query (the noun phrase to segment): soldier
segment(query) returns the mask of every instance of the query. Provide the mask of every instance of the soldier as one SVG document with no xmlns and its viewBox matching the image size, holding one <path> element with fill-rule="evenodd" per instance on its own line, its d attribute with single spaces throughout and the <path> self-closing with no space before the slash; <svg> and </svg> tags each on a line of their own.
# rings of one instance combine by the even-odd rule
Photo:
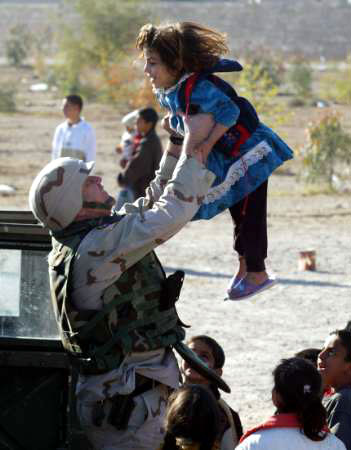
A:
<svg viewBox="0 0 351 450">
<path fill-rule="evenodd" d="M 174 305 L 179 295 L 183 274 L 177 273 L 167 278 L 153 250 L 176 233 L 193 217 L 215 176 L 203 166 L 206 156 L 195 150 L 204 122 L 210 120 L 205 114 L 189 117 L 187 134 L 184 143 L 172 136 L 155 178 L 148 187 L 146 197 L 126 206 L 123 214 L 110 214 L 115 200 L 104 190 L 101 177 L 89 175 L 95 163 L 68 158 L 61 158 L 50 163 L 39 173 L 32 185 L 29 196 L 30 207 L 39 221 L 51 231 L 53 249 L 49 256 L 50 283 L 54 307 L 63 345 L 72 357 L 72 363 L 77 365 L 79 376 L 76 390 L 78 415 L 88 438 L 96 449 L 156 449 L 162 439 L 162 422 L 165 406 L 170 390 L 179 387 L 179 370 L 172 346 L 183 354 L 188 351 L 182 342 L 185 332 Z"/>
</svg>

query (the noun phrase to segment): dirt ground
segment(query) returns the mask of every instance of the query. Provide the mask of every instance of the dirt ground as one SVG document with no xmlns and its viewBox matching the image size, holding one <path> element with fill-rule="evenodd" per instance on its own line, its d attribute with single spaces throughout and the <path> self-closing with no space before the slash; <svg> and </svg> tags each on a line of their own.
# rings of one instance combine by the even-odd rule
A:
<svg viewBox="0 0 351 450">
<path fill-rule="evenodd" d="M 185 285 L 179 304 L 179 313 L 183 321 L 192 325 L 188 336 L 205 333 L 214 337 L 223 345 L 227 358 L 223 376 L 232 388 L 232 393 L 224 396 L 239 413 L 246 429 L 267 417 L 273 410 L 270 399 L 272 370 L 281 358 L 290 356 L 306 347 L 320 347 L 330 331 L 344 326 L 351 317 L 349 310 L 351 286 L 348 268 L 351 261 L 350 227 L 351 223 L 351 200 L 349 195 L 326 195 L 322 193 L 307 196 L 297 177 L 299 165 L 295 162 L 289 162 L 284 169 L 271 177 L 269 192 L 269 256 L 267 261 L 269 269 L 278 279 L 277 286 L 251 300 L 239 302 L 223 301 L 228 283 L 237 265 L 232 250 L 232 228 L 229 214 L 225 213 L 210 221 L 190 223 L 178 235 L 157 250 L 158 255 L 169 272 L 179 268 L 186 271 Z M 60 100 L 52 93 L 29 93 L 29 86 L 36 81 L 29 71 L 7 73 L 9 77 L 19 80 L 18 112 L 10 115 L 0 113 L 0 183 L 17 188 L 13 196 L 0 195 L 0 209 L 27 209 L 27 192 L 33 177 L 50 158 L 51 140 L 55 126 L 61 121 Z M 123 112 L 109 106 L 90 104 L 84 109 L 84 116 L 95 128 L 98 142 L 97 173 L 104 176 L 106 188 L 114 193 L 116 189 L 115 178 L 118 166 L 114 148 L 119 139 L 120 128 L 119 121 Z M 305 124 L 318 115 L 317 109 L 305 108 L 297 112 L 289 125 L 284 128 L 285 137 L 295 149 L 303 143 Z M 297 267 L 299 250 L 315 249 L 317 257 L 317 270 L 313 272 L 300 272 Z"/>
</svg>

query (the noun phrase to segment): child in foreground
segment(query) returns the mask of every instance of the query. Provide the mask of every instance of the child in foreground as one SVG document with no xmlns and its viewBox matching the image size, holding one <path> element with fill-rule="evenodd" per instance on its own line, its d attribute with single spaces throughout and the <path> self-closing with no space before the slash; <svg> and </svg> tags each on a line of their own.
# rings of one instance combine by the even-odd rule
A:
<svg viewBox="0 0 351 450">
<path fill-rule="evenodd" d="M 345 450 L 345 446 L 337 437 L 330 433 L 326 424 L 326 413 L 320 398 L 321 394 L 322 380 L 317 370 L 311 362 L 301 358 L 284 359 L 273 371 L 274 383 L 272 394 L 272 401 L 277 410 L 275 414 L 264 423 L 245 433 L 236 450 Z"/>
<path fill-rule="evenodd" d="M 173 392 L 169 398 L 166 413 L 164 441 L 159 450 L 221 450 L 217 438 L 219 426 L 219 412 L 217 403 L 213 395 L 206 387 L 199 385 L 186 385 Z"/>
<path fill-rule="evenodd" d="M 324 391 L 323 403 L 327 413 L 327 422 L 330 429 L 345 445 L 347 450 L 351 449 L 351 431 L 350 427 L 351 419 L 351 341 L 350 322 L 345 329 L 335 330 L 328 336 L 318 357 L 318 369 L 321 375 L 325 388 L 329 388 Z"/>
<path fill-rule="evenodd" d="M 229 299 L 236 300 L 247 298 L 273 286 L 275 282 L 266 271 L 264 260 L 267 256 L 267 180 L 271 173 L 287 160 L 292 158 L 292 151 L 272 130 L 261 123 L 253 106 L 244 97 L 239 97 L 231 86 L 213 73 L 239 71 L 243 68 L 238 62 L 220 58 L 228 49 L 225 38 L 221 33 L 191 22 L 184 22 L 160 26 L 146 25 L 142 27 L 137 38 L 136 45 L 143 55 L 145 62 L 144 71 L 149 78 L 160 104 L 168 110 L 168 122 L 172 132 L 170 139 L 173 144 L 181 145 L 184 132 L 183 115 L 200 112 L 207 113 L 213 117 L 213 124 L 207 128 L 207 139 L 199 143 L 198 151 L 206 153 L 213 148 L 208 157 L 207 167 L 216 174 L 216 179 L 208 194 L 204 199 L 194 219 L 209 219 L 229 208 L 234 224 L 234 248 L 238 254 L 239 268 L 228 286 Z"/>
<path fill-rule="evenodd" d="M 185 385 L 190 384 L 200 384 L 208 387 L 214 395 L 217 401 L 219 407 L 220 421 L 219 429 L 217 437 L 221 450 L 233 450 L 237 445 L 243 433 L 241 421 L 238 413 L 231 408 L 220 396 L 220 392 L 214 384 L 210 384 L 209 380 L 205 378 L 193 369 L 183 360 L 181 370 Z M 206 335 L 199 335 L 191 338 L 187 343 L 190 349 L 194 351 L 204 362 L 220 376 L 222 376 L 225 359 L 225 355 L 223 349 L 216 340 Z"/>
</svg>

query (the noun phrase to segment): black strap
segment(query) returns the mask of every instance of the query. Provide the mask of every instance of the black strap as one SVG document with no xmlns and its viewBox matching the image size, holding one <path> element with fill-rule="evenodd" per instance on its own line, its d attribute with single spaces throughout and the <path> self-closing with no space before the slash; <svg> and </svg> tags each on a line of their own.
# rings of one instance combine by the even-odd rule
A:
<svg viewBox="0 0 351 450">
<path fill-rule="evenodd" d="M 135 397 L 144 393 L 160 384 L 158 381 L 147 378 L 141 375 L 136 373 L 135 376 L 135 380 L 136 386 L 134 391 L 129 395 L 125 395 L 117 394 L 111 398 L 112 406 L 108 418 L 108 422 L 112 425 L 118 430 L 123 430 L 127 429 L 130 417 L 135 407 L 134 397 Z"/>
<path fill-rule="evenodd" d="M 64 229 L 62 230 L 51 232 L 52 235 L 55 239 L 60 240 L 71 236 L 76 234 L 83 233 L 85 230 L 87 234 L 93 228 L 101 226 L 119 222 L 125 215 L 115 213 L 110 216 L 106 216 L 89 219 L 76 222 L 73 223 Z"/>
</svg>

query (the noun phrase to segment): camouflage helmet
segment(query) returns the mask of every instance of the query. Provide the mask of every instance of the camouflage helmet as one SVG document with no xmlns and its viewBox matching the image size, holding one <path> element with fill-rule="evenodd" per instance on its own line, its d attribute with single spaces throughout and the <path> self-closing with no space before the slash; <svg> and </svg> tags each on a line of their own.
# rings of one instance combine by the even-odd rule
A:
<svg viewBox="0 0 351 450">
<path fill-rule="evenodd" d="M 89 175 L 94 166 L 95 162 L 90 162 L 86 163 L 80 160 L 66 157 L 53 160 L 42 169 L 33 182 L 29 194 L 29 206 L 36 218 L 40 221 L 43 226 L 48 228 L 53 231 L 57 231 L 66 228 L 74 219 L 83 206 L 82 189 L 83 184 Z"/>
</svg>

